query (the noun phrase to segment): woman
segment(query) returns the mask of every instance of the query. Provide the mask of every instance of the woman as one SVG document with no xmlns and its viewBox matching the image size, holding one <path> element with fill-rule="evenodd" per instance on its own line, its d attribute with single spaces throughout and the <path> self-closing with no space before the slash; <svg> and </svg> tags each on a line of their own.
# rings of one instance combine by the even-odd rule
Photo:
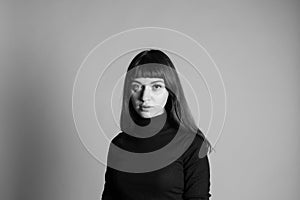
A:
<svg viewBox="0 0 300 200">
<path fill-rule="evenodd" d="M 159 50 L 145 50 L 134 57 L 129 66 L 126 75 L 124 85 L 121 118 L 121 131 L 112 141 L 113 144 L 129 152 L 142 153 L 152 152 L 160 149 L 171 142 L 177 134 L 194 133 L 193 140 L 181 156 L 168 165 L 150 172 L 137 173 L 125 172 L 108 166 L 105 175 L 105 183 L 102 195 L 102 200 L 200 200 L 209 199 L 210 195 L 210 176 L 209 161 L 206 153 L 211 151 L 211 145 L 197 126 L 188 107 L 178 75 L 173 64 L 167 55 Z M 177 131 L 181 128 L 186 131 Z"/>
</svg>

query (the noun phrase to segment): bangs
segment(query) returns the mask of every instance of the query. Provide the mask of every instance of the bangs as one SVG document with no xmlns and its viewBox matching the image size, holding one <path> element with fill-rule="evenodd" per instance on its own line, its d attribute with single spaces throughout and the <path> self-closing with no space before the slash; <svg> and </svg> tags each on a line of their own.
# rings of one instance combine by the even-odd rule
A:
<svg viewBox="0 0 300 200">
<path fill-rule="evenodd" d="M 170 67 L 164 65 L 158 64 L 143 64 L 145 65 L 141 65 L 137 66 L 130 70 L 129 76 L 131 80 L 135 79 L 136 78 L 142 78 L 140 77 L 147 78 L 160 78 L 165 79 L 165 78 L 169 72 L 170 73 L 169 69 Z"/>
</svg>

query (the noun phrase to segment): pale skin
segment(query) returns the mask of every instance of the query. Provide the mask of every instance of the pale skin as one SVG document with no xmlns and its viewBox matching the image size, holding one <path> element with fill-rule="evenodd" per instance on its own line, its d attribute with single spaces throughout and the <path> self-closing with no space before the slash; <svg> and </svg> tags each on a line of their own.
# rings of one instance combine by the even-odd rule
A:
<svg viewBox="0 0 300 200">
<path fill-rule="evenodd" d="M 164 80 L 160 78 L 146 78 L 140 77 L 142 78 L 137 78 L 132 81 L 131 86 L 131 93 L 134 107 L 136 111 L 141 117 L 146 118 L 150 118 L 163 114 L 165 111 L 164 107 L 165 107 L 168 97 L 169 93 L 166 88 L 165 85 Z"/>
</svg>

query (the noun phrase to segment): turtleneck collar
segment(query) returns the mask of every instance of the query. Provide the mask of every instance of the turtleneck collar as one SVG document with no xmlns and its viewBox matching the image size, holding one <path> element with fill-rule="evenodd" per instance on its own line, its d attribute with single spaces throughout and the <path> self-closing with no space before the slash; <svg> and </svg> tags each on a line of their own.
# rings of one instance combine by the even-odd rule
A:
<svg viewBox="0 0 300 200">
<path fill-rule="evenodd" d="M 166 111 L 163 112 L 163 113 L 153 117 L 149 118 L 144 118 L 142 117 L 138 114 L 136 112 L 133 114 L 131 116 L 133 120 L 136 124 L 136 125 L 141 126 L 145 126 L 149 125 L 152 121 L 156 121 L 163 120 L 168 117 L 167 116 Z"/>
<path fill-rule="evenodd" d="M 134 111 L 134 112 L 131 113 L 132 122 L 133 122 L 131 126 L 126 131 L 126 133 L 132 136 L 140 138 L 146 138 L 151 137 L 158 134 L 167 129 L 170 127 L 170 120 L 166 111 L 163 113 L 159 115 L 155 116 L 151 118 L 144 118 L 142 117 Z"/>
</svg>

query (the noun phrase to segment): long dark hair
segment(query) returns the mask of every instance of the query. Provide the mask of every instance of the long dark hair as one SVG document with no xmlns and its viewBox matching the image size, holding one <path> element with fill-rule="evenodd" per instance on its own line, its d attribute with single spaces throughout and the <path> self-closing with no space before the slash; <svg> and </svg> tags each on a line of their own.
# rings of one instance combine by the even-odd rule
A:
<svg viewBox="0 0 300 200">
<path fill-rule="evenodd" d="M 164 79 L 165 84 L 169 94 L 167 102 L 165 106 L 165 110 L 172 121 L 178 125 L 181 125 L 187 131 L 199 134 L 204 140 L 205 147 L 211 152 L 211 145 L 204 135 L 200 130 L 196 124 L 190 110 L 186 99 L 183 90 L 179 77 L 174 65 L 170 59 L 165 53 L 160 50 L 150 49 L 152 50 L 146 50 L 141 52 L 135 56 L 129 65 L 125 78 L 123 92 L 123 98 L 121 115 L 120 124 L 121 131 L 125 131 L 129 125 L 128 120 L 130 116 L 131 108 L 130 104 L 131 102 L 130 84 L 133 79 L 141 77 L 156 78 L 160 78 Z M 146 64 L 152 64 L 156 63 L 158 65 L 152 65 L 148 68 Z"/>
</svg>

